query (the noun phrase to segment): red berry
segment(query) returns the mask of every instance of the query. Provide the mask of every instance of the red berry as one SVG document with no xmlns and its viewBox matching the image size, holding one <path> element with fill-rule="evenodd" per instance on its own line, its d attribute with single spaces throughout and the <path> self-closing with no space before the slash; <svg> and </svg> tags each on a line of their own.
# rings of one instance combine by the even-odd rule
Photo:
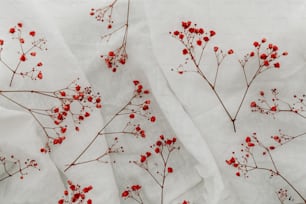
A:
<svg viewBox="0 0 306 204">
<path fill-rule="evenodd" d="M 252 44 L 256 47 L 260 46 L 258 45 L 260 44 L 256 41 Z"/>
<path fill-rule="evenodd" d="M 15 28 L 10 28 L 9 31 L 9 33 L 13 34 L 13 32 L 14 34 L 16 30 L 15 29 Z"/>
<path fill-rule="evenodd" d="M 216 35 L 216 32 L 212 30 L 211 29 L 210 34 L 211 38 L 212 36 Z"/>
<path fill-rule="evenodd" d="M 186 48 L 182 50 L 183 55 L 184 55 L 188 54 L 188 50 Z"/>
<path fill-rule="evenodd" d="M 234 53 L 235 52 L 231 49 L 229 50 L 228 51 L 229 56 L 230 55 Z"/>
<path fill-rule="evenodd" d="M 265 60 L 264 62 L 264 66 L 269 66 L 270 65 L 268 60 Z"/>
<path fill-rule="evenodd" d="M 250 147 L 254 147 L 256 145 L 253 143 L 249 142 L 248 145 Z"/>
<path fill-rule="evenodd" d="M 275 146 L 270 146 L 269 148 L 270 150 L 274 150 L 275 148 Z"/>
<path fill-rule="evenodd" d="M 34 37 L 36 33 L 35 31 L 30 31 L 29 34 L 30 36 Z"/>
<path fill-rule="evenodd" d="M 197 42 L 196 42 L 198 46 L 201 46 L 202 45 L 202 41 L 201 40 L 197 40 Z"/>
<path fill-rule="evenodd" d="M 140 162 L 143 163 L 146 161 L 147 157 L 145 155 L 141 155 Z"/>
<path fill-rule="evenodd" d="M 112 51 L 111 51 L 107 54 L 111 57 L 114 57 L 115 55 L 116 54 Z"/>
<path fill-rule="evenodd" d="M 101 98 L 99 97 L 100 98 L 96 98 L 96 103 L 100 103 L 101 102 Z"/>
<path fill-rule="evenodd" d="M 251 142 L 251 138 L 248 136 L 248 138 L 247 136 L 245 140 L 246 142 L 247 143 Z"/>
<path fill-rule="evenodd" d="M 141 186 L 139 185 L 135 185 L 131 186 L 131 189 L 134 191 L 140 190 L 141 188 Z"/>
<path fill-rule="evenodd" d="M 26 57 L 25 54 L 22 54 L 20 57 L 20 61 L 22 61 L 22 62 L 26 61 Z"/>
<path fill-rule="evenodd" d="M 157 141 L 156 144 L 157 146 L 161 146 L 162 144 L 162 142 L 161 141 Z"/>
<path fill-rule="evenodd" d="M 250 107 L 254 108 L 258 106 L 257 105 L 255 101 L 253 101 L 250 103 Z"/>
<path fill-rule="evenodd" d="M 38 79 L 42 79 L 43 77 L 43 75 L 41 71 L 40 71 L 37 76 Z"/>
<path fill-rule="evenodd" d="M 140 82 L 138 80 L 134 80 L 133 82 L 136 87 Z"/>
<path fill-rule="evenodd" d="M 154 152 L 155 150 L 155 153 L 159 154 L 157 153 L 160 153 L 160 149 L 158 148 L 159 147 L 155 148 Z"/>
<path fill-rule="evenodd" d="M 195 31 L 195 29 L 193 28 L 189 28 L 189 32 L 192 33 L 196 32 Z"/>
<path fill-rule="evenodd" d="M 60 91 L 60 95 L 64 97 L 65 95 L 66 97 L 66 92 L 64 91 Z"/>
<path fill-rule="evenodd" d="M 277 109 L 277 107 L 276 106 L 272 106 L 270 109 L 270 110 L 275 112 Z"/>
<path fill-rule="evenodd" d="M 127 197 L 129 194 L 129 192 L 128 191 L 124 191 L 121 196 L 123 197 Z"/>
<path fill-rule="evenodd" d="M 168 167 L 167 171 L 169 172 L 167 173 L 173 173 L 173 169 L 174 168 Z"/>
<path fill-rule="evenodd" d="M 265 60 L 267 57 L 268 56 L 264 53 L 260 55 L 260 59 Z"/>
<path fill-rule="evenodd" d="M 150 119 L 151 122 L 155 122 L 156 121 L 156 117 L 154 116 L 153 115 Z"/>
<path fill-rule="evenodd" d="M 276 68 L 280 68 L 280 63 L 278 62 L 276 63 L 274 63 L 274 67 Z"/>
</svg>

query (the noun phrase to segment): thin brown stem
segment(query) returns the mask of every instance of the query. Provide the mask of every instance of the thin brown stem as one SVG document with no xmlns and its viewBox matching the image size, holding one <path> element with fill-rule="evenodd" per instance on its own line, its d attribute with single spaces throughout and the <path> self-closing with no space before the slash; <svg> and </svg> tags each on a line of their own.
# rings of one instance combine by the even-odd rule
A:
<svg viewBox="0 0 306 204">
<path fill-rule="evenodd" d="M 71 167 L 75 165 L 78 160 L 86 153 L 88 149 L 92 146 L 99 136 L 101 136 L 106 127 L 107 129 L 108 125 L 110 125 L 115 118 L 127 107 L 136 96 L 137 95 L 133 95 L 133 96 L 126 105 L 125 105 L 115 114 L 112 117 L 104 126 L 94 137 L 91 141 L 82 151 L 65 169 L 64 172 L 65 172 L 71 168 Z"/>
<path fill-rule="evenodd" d="M 271 172 L 276 175 L 278 176 L 286 183 L 291 187 L 293 191 L 295 191 L 300 198 L 306 203 L 306 197 L 304 197 L 290 181 L 277 171 L 275 171 L 271 169 L 263 167 L 251 166 L 246 165 L 246 167 L 250 168 L 249 172 L 251 170 L 262 170 L 266 171 Z"/>
</svg>

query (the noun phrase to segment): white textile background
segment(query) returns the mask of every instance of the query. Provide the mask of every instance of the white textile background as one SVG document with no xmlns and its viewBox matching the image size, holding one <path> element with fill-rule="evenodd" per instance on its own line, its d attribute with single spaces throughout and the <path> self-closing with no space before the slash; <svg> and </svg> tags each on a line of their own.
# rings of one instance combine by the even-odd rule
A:
<svg viewBox="0 0 306 204">
<path fill-rule="evenodd" d="M 281 114 L 275 118 L 251 112 L 248 104 L 257 98 L 260 90 L 268 91 L 272 88 L 278 88 L 285 98 L 297 93 L 305 93 L 306 78 L 305 65 L 306 4 L 304 0 L 275 0 L 269 1 L 217 0 L 131 0 L 127 50 L 128 54 L 127 63 L 115 73 L 111 72 L 100 57 L 102 53 L 115 47 L 122 39 L 120 35 L 114 35 L 108 43 L 101 40 L 101 36 L 108 32 L 106 27 L 89 15 L 90 9 L 104 7 L 111 1 L 101 0 L 83 1 L 79 0 L 3 0 L 0 9 L 0 39 L 8 35 L 8 28 L 22 21 L 25 27 L 34 28 L 47 39 L 48 51 L 41 56 L 44 62 L 44 79 L 40 81 L 32 81 L 28 79 L 17 79 L 13 87 L 8 87 L 10 72 L 0 67 L 0 90 L 17 89 L 57 90 L 79 76 L 83 84 L 90 84 L 94 90 L 101 93 L 103 107 L 100 111 L 94 111 L 91 117 L 81 125 L 81 130 L 77 134 L 71 133 L 70 138 L 46 156 L 38 152 L 44 141 L 41 136 L 41 131 L 29 113 L 4 100 L 0 100 L 0 152 L 22 158 L 33 158 L 39 163 L 40 171 L 30 170 L 22 181 L 16 176 L 0 182 L 0 203 L 16 204 L 31 203 L 57 203 L 66 187 L 66 178 L 85 186 L 91 185 L 95 187 L 90 194 L 94 204 L 107 203 L 112 204 L 135 203 L 135 201 L 122 199 L 121 194 L 128 185 L 135 183 L 143 183 L 144 203 L 159 204 L 159 190 L 146 173 L 128 163 L 139 155 L 162 134 L 177 137 L 182 150 L 171 161 L 176 172 L 167 181 L 164 203 L 177 204 L 187 199 L 192 204 L 276 204 L 280 202 L 276 195 L 277 187 L 289 187 L 274 178 L 270 180 L 269 175 L 253 172 L 248 179 L 235 176 L 235 172 L 224 161 L 230 159 L 232 151 L 238 150 L 245 137 L 255 132 L 267 140 L 280 128 L 289 134 L 296 135 L 304 131 L 304 121 L 292 115 Z M 220 105 L 205 82 L 196 75 L 186 73 L 182 76 L 170 70 L 184 62 L 179 43 L 169 35 L 169 31 L 177 30 L 184 20 L 190 20 L 205 28 L 214 30 L 218 33 L 210 46 L 217 45 L 226 49 L 234 48 L 235 53 L 232 59 L 240 59 L 246 53 L 253 49 L 253 41 L 265 38 L 279 46 L 281 50 L 287 50 L 289 55 L 281 60 L 281 69 L 272 70 L 256 79 L 237 118 L 237 132 L 233 131 L 231 124 Z M 107 159 L 117 161 L 111 164 L 93 163 L 76 167 L 64 173 L 65 168 L 105 124 L 127 101 L 133 91 L 132 80 L 140 80 L 152 93 L 152 107 L 158 119 L 154 127 L 146 131 L 148 135 L 147 141 L 138 144 L 135 140 L 122 139 L 121 144 L 127 149 L 126 153 L 110 155 Z M 276 150 L 275 157 L 280 169 L 306 197 L 305 167 L 305 138 L 301 137 L 298 142 L 294 141 L 286 146 Z M 242 91 L 236 60 L 227 60 L 222 68 L 223 73 L 219 80 L 226 106 L 233 110 L 238 106 Z M 125 11 L 128 1 L 118 0 L 118 10 L 114 9 L 113 18 L 120 22 L 125 22 Z M 111 143 L 111 139 L 103 138 L 97 140 L 88 155 L 94 155 Z M 45 103 L 34 97 L 19 96 L 22 102 L 35 106 Z M 294 203 L 301 203 L 300 199 L 293 191 Z M 15 57 L 7 54 L 6 59 Z"/>
</svg>

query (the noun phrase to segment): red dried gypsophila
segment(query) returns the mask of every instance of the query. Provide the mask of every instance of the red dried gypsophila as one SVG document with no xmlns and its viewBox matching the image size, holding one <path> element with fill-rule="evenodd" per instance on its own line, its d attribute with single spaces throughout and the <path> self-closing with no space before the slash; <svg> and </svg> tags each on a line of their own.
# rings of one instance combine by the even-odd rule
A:
<svg viewBox="0 0 306 204">
<path fill-rule="evenodd" d="M 171 36 L 180 42 L 183 45 L 182 54 L 185 58 L 185 62 L 181 64 L 174 70 L 180 74 L 187 72 L 194 73 L 200 76 L 208 85 L 221 105 L 233 125 L 234 131 L 236 131 L 236 127 L 235 123 L 251 86 L 256 78 L 264 72 L 272 68 L 280 68 L 280 63 L 278 60 L 281 56 L 285 56 L 289 53 L 285 52 L 279 53 L 279 49 L 277 45 L 270 43 L 266 43 L 267 39 L 263 38 L 260 42 L 254 42 L 255 51 L 252 51 L 245 55 L 243 59 L 239 60 L 245 83 L 245 90 L 236 109 L 233 114 L 225 104 L 219 93 L 218 88 L 216 90 L 220 68 L 225 58 L 230 55 L 234 55 L 234 50 L 230 49 L 225 52 L 217 46 L 212 47 L 215 55 L 217 63 L 216 62 L 217 67 L 213 79 L 210 79 L 205 71 L 203 66 L 201 63 L 203 58 L 206 53 L 204 52 L 209 43 L 216 34 L 216 33 L 213 29 L 208 31 L 194 24 L 190 21 L 183 21 L 181 24 L 181 29 L 170 32 Z M 249 61 L 259 61 L 255 69 L 251 70 L 251 66 L 247 65 Z M 267 44 L 265 48 L 263 44 Z"/>
<path fill-rule="evenodd" d="M 125 30 L 124 31 L 123 39 L 121 45 L 117 48 L 110 51 L 106 54 L 103 54 L 99 56 L 104 60 L 104 61 L 107 67 L 108 68 L 112 70 L 114 72 L 116 72 L 119 67 L 125 64 L 128 58 L 128 55 L 126 50 L 129 24 L 130 6 L 130 0 L 128 0 L 127 6 L 126 19 L 125 23 L 123 25 L 116 27 L 118 28 L 114 28 L 113 24 L 114 22 L 112 16 L 114 7 L 118 0 L 114 0 L 112 3 L 107 6 L 97 9 L 92 8 L 90 14 L 91 16 L 95 16 L 96 20 L 102 22 L 104 22 L 107 17 L 107 29 L 112 30 L 112 31 L 102 36 L 102 39 L 106 39 L 107 43 L 109 41 L 112 36 L 112 35 L 121 30 Z"/>
<path fill-rule="evenodd" d="M 0 153 L 0 164 L 2 167 L 4 171 L 5 172 L 1 175 L 0 176 L 0 182 L 5 180 L 18 174 L 20 175 L 19 179 L 24 179 L 24 175 L 25 177 L 28 173 L 26 170 L 31 168 L 39 170 L 38 163 L 33 159 L 26 159 L 25 161 L 21 161 L 20 159 L 15 158 L 15 155 L 7 156 L 1 152 Z"/>
<path fill-rule="evenodd" d="M 22 109 L 29 112 L 43 132 L 47 139 L 45 146 L 39 150 L 43 153 L 46 153 L 51 150 L 49 145 L 57 145 L 62 143 L 66 138 L 67 130 L 72 126 L 77 131 L 79 131 L 79 125 L 85 120 L 91 116 L 91 111 L 95 108 L 101 108 L 101 98 L 97 92 L 97 94 L 92 91 L 91 87 L 87 86 L 84 87 L 79 84 L 78 79 L 75 80 L 66 87 L 55 91 L 31 90 L 0 90 L 0 96 Z M 54 101 L 52 105 L 46 105 L 50 107 L 45 107 L 46 103 L 41 107 L 31 107 L 17 100 L 14 96 L 18 96 L 16 95 L 25 94 L 35 97 L 39 97 L 43 100 L 48 99 Z"/>
<path fill-rule="evenodd" d="M 306 133 L 301 134 L 296 136 L 289 137 L 289 136 L 284 137 L 274 136 L 270 137 L 276 142 L 280 144 L 264 145 L 257 137 L 256 133 L 253 133 L 252 136 L 247 136 L 244 141 L 241 145 L 242 147 L 239 154 L 235 152 L 232 152 L 232 156 L 227 160 L 225 162 L 230 166 L 236 169 L 236 176 L 240 177 L 242 174 L 245 178 L 249 178 L 249 173 L 256 171 L 262 171 L 269 173 L 271 179 L 275 177 L 280 179 L 288 185 L 295 193 L 301 199 L 306 203 L 306 199 L 296 187 L 280 171 L 272 153 L 278 147 L 299 137 L 306 135 Z M 281 140 L 285 138 L 292 138 L 283 143 Z M 264 160 L 264 162 L 260 161 Z"/>
<path fill-rule="evenodd" d="M 147 172 L 154 181 L 160 188 L 161 192 L 160 197 L 161 204 L 163 204 L 164 200 L 164 191 L 165 183 L 167 176 L 173 173 L 174 172 L 174 168 L 173 167 L 169 165 L 169 160 L 171 155 L 175 150 L 179 150 L 180 148 L 181 147 L 177 146 L 177 141 L 176 137 L 171 138 L 167 138 L 163 135 L 160 135 L 158 139 L 154 144 L 150 146 L 151 150 L 144 153 L 140 155 L 140 159 L 136 161 L 130 161 L 130 163 L 132 163 L 138 166 Z M 152 157 L 159 157 L 161 158 L 159 163 L 155 161 L 154 162 L 155 166 L 152 170 L 149 164 Z"/>
<path fill-rule="evenodd" d="M 13 41 L 17 42 L 17 49 L 16 53 L 17 55 L 15 61 L 10 62 L 5 59 L 4 53 L 5 49 L 6 41 L 5 39 L 0 39 L 0 64 L 5 68 L 11 72 L 10 84 L 8 85 L 12 86 L 15 76 L 18 75 L 22 77 L 27 77 L 33 80 L 39 80 L 43 79 L 43 74 L 41 70 L 43 63 L 39 60 L 35 60 L 39 54 L 39 52 L 47 50 L 46 45 L 46 41 L 43 37 L 37 38 L 36 31 L 32 30 L 28 31 L 23 30 L 24 26 L 23 23 L 16 23 L 18 24 L 10 28 L 8 32 L 11 37 Z M 20 71 L 20 69 L 26 69 L 27 66 L 32 68 L 24 71 Z"/>
<path fill-rule="evenodd" d="M 87 195 L 93 188 L 91 185 L 82 188 L 79 184 L 75 184 L 71 181 L 69 180 L 67 181 L 68 187 L 63 193 L 64 194 L 62 198 L 58 200 L 58 204 L 71 204 L 75 203 L 82 204 L 93 204 L 92 199 L 86 197 Z"/>
<path fill-rule="evenodd" d="M 91 15 L 89 16 L 94 16 L 96 20 L 102 22 L 103 24 L 106 20 L 107 24 L 107 28 L 110 29 L 111 29 L 114 22 L 112 16 L 114 7 L 117 2 L 117 0 L 113 0 L 110 4 L 104 7 L 96 9 L 94 8 L 92 8 L 89 14 Z"/>
<path fill-rule="evenodd" d="M 96 161 L 100 162 L 103 157 L 112 153 L 116 153 L 124 151 L 123 147 L 117 147 L 118 141 L 120 135 L 131 135 L 137 137 L 146 138 L 146 131 L 141 127 L 145 119 L 151 123 L 155 123 L 157 117 L 151 114 L 151 100 L 149 99 L 150 93 L 149 89 L 145 89 L 139 80 L 133 80 L 134 89 L 133 94 L 126 104 L 120 108 L 100 130 L 92 140 L 74 160 L 69 164 L 65 170 L 66 171 L 72 167 L 78 165 Z M 115 136 L 115 142 L 102 154 L 92 159 L 84 161 L 80 161 L 80 159 L 91 146 L 99 136 L 105 136 L 109 137 L 111 136 Z M 117 130 L 111 131 L 106 131 L 119 118 L 124 121 L 127 121 L 123 127 L 121 125 L 116 127 Z"/>
<path fill-rule="evenodd" d="M 120 65 L 124 65 L 126 63 L 128 56 L 126 52 L 126 44 L 122 44 L 120 47 L 113 51 L 108 51 L 110 52 L 106 55 L 101 55 L 101 58 L 103 58 L 107 66 L 107 68 L 111 69 L 115 73 Z"/>
<path fill-rule="evenodd" d="M 271 95 L 266 95 L 264 91 L 260 91 L 259 96 L 260 97 L 257 101 L 251 101 L 250 105 L 252 112 L 257 112 L 268 115 L 272 115 L 274 118 L 277 113 L 291 113 L 295 114 L 300 117 L 306 119 L 305 110 L 306 105 L 304 100 L 305 100 L 306 95 L 304 93 L 300 96 L 299 96 L 295 94 L 293 95 L 292 99 L 283 99 L 279 97 L 279 91 L 275 88 L 271 90 Z M 292 100 L 292 102 L 288 101 Z"/>
<path fill-rule="evenodd" d="M 278 134 L 276 134 L 270 137 L 275 144 L 273 144 L 274 148 L 276 148 L 280 146 L 284 145 L 298 138 L 302 137 L 306 135 L 306 132 L 301 133 L 296 135 L 290 135 L 283 133 L 281 129 L 279 129 L 278 132 Z"/>
<path fill-rule="evenodd" d="M 127 186 L 125 190 L 121 193 L 121 197 L 124 199 L 132 199 L 137 202 L 137 203 L 142 204 L 144 203 L 140 193 L 141 193 L 142 186 L 139 185 L 139 184 L 135 184 L 131 186 Z"/>
</svg>

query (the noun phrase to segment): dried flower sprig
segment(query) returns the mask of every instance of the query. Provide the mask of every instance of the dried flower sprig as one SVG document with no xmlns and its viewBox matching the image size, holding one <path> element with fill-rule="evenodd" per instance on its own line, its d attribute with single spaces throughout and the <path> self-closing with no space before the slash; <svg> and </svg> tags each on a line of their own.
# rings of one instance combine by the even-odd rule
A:
<svg viewBox="0 0 306 204">
<path fill-rule="evenodd" d="M 180 65 L 176 68 L 176 72 L 180 74 L 187 73 L 194 73 L 200 76 L 208 85 L 218 100 L 233 125 L 234 130 L 236 133 L 236 127 L 235 123 L 243 105 L 250 88 L 257 77 L 268 70 L 273 69 L 280 69 L 280 62 L 277 60 L 281 57 L 289 54 L 285 51 L 279 54 L 279 49 L 277 45 L 270 43 L 264 38 L 259 42 L 255 41 L 253 45 L 256 51 L 252 51 L 245 55 L 243 59 L 239 61 L 244 78 L 245 84 L 244 91 L 237 108 L 233 114 L 231 114 L 229 108 L 225 105 L 223 100 L 217 87 L 218 76 L 220 72 L 220 67 L 226 57 L 234 54 L 234 50 L 230 49 L 225 52 L 217 46 L 212 47 L 215 54 L 217 65 L 215 76 L 212 80 L 207 77 L 207 73 L 205 73 L 201 63 L 205 53 L 204 52 L 208 44 L 217 33 L 213 30 L 206 30 L 189 21 L 183 21 L 181 24 L 181 29 L 170 32 L 171 36 L 182 44 L 184 48 L 182 50 L 182 55 L 186 56 L 185 63 Z M 253 70 L 249 70 L 250 68 L 246 66 L 249 61 L 254 61 L 254 60 L 258 61 L 257 66 Z M 193 66 L 188 65 L 188 69 L 184 67 L 190 62 Z M 249 78 L 247 72 L 253 73 Z"/>
</svg>

